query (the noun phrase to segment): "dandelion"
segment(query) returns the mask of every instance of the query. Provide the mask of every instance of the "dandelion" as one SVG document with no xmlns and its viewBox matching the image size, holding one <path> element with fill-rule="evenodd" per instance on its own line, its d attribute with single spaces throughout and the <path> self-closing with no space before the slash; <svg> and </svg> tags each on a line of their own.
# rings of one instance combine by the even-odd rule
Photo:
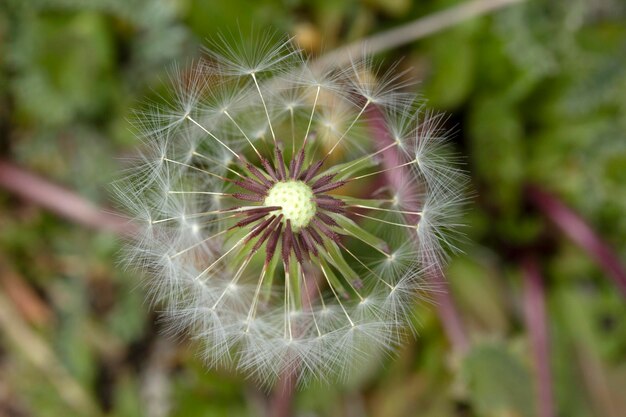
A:
<svg viewBox="0 0 626 417">
<path fill-rule="evenodd" d="M 139 114 L 139 128 L 145 148 L 141 163 L 117 186 L 121 201 L 143 227 L 129 250 L 129 262 L 151 273 L 149 288 L 153 301 L 163 305 L 171 332 L 188 331 L 202 346 L 202 354 L 208 365 L 232 367 L 269 385 L 281 375 L 292 374 L 301 384 L 313 380 L 332 381 L 349 377 L 368 359 L 392 350 L 411 332 L 415 300 L 429 296 L 425 273 L 442 265 L 447 250 L 454 249 L 455 209 L 461 201 L 462 173 L 449 163 L 445 142 L 439 133 L 437 119 L 423 111 L 420 101 L 403 91 L 399 76 L 389 73 L 379 77 L 369 58 L 345 68 L 318 68 L 310 65 L 289 39 L 278 43 L 267 36 L 251 46 L 240 42 L 234 47 L 221 37 L 204 59 L 188 70 L 175 69 L 176 85 L 171 103 Z M 387 142 L 378 140 L 372 120 L 385 127 Z"/>
</svg>

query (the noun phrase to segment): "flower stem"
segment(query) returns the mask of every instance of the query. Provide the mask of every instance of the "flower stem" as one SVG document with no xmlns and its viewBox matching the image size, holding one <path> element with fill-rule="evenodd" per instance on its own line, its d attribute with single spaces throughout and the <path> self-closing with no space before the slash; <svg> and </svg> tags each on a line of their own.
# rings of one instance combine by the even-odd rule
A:
<svg viewBox="0 0 626 417">
<path fill-rule="evenodd" d="M 453 298 L 448 291 L 441 288 L 443 291 L 435 291 L 434 295 L 438 314 L 447 337 L 450 342 L 455 353 L 462 355 L 467 352 L 470 346 L 469 338 Z M 388 146 L 394 142 L 387 129 L 382 114 L 376 106 L 370 106 L 367 112 L 367 117 L 370 128 L 376 141 L 376 146 L 378 150 L 386 149 L 382 152 L 383 166 L 388 167 L 395 167 L 401 164 L 401 158 L 396 147 Z M 384 172 L 386 181 L 399 190 L 404 189 L 403 184 L 405 176 L 402 169 L 393 169 Z M 429 274 L 430 281 L 439 288 L 448 286 L 439 267 Z M 421 208 L 416 206 L 408 209 L 417 212 Z"/>
<path fill-rule="evenodd" d="M 269 406 L 269 416 L 274 417 L 289 417 L 292 415 L 293 399 L 295 393 L 296 381 L 296 376 L 292 370 L 287 370 L 280 378 L 271 398 Z"/>
<path fill-rule="evenodd" d="M 615 253 L 611 248 L 592 228 L 586 221 L 561 201 L 555 196 L 535 186 L 529 186 L 526 191 L 528 197 L 531 203 L 535 205 L 538 209 L 570 239 L 588 253 L 613 280 L 622 293 L 626 296 L 626 270 Z"/>
<path fill-rule="evenodd" d="M 414 21 L 381 33 L 359 40 L 328 53 L 313 62 L 313 65 L 322 67 L 332 65 L 339 67 L 350 63 L 351 60 L 358 60 L 365 52 L 372 55 L 404 45 L 454 26 L 472 18 L 480 16 L 513 4 L 519 3 L 525 0 L 474 0 L 463 2 L 459 5 L 450 8 L 418 19 Z"/>
<path fill-rule="evenodd" d="M 61 216 L 80 224 L 99 230 L 116 233 L 120 235 L 134 235 L 135 229 L 132 224 L 120 215 L 104 211 L 75 193 L 35 175 L 19 167 L 8 161 L 0 160 L 0 186 L 24 199 L 39 205 Z"/>
<path fill-rule="evenodd" d="M 543 280 L 536 257 L 529 254 L 522 262 L 522 266 L 524 281 L 524 315 L 530 338 L 536 371 L 537 412 L 538 417 L 555 417 L 550 358 L 549 337 L 545 301 L 545 292 Z"/>
<path fill-rule="evenodd" d="M 431 275 L 431 281 L 437 289 L 442 289 L 439 291 L 435 291 L 435 297 L 437 312 L 442 324 L 445 333 L 452 346 L 454 352 L 461 355 L 466 353 L 470 347 L 470 342 L 465 327 L 453 298 L 447 287 L 447 283 L 441 271 L 437 271 Z"/>
</svg>

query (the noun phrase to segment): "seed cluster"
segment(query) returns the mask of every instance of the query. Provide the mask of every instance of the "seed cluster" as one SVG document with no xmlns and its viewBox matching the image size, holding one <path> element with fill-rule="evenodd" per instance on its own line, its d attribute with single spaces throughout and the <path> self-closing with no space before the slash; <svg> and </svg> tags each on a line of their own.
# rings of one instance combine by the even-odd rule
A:
<svg viewBox="0 0 626 417">
<path fill-rule="evenodd" d="M 203 344 L 203 356 L 210 367 L 228 366 L 269 385 L 287 373 L 301 381 L 347 379 L 365 369 L 364 365 L 404 340 L 414 320 L 416 298 L 428 296 L 427 274 L 441 269 L 448 249 L 454 249 L 454 226 L 458 223 L 455 209 L 462 200 L 463 173 L 448 164 L 445 138 L 439 134 L 439 119 L 422 113 L 422 103 L 399 88 L 403 86 L 393 75 L 377 77 L 369 60 L 354 63 L 348 68 L 312 68 L 290 41 L 276 42 L 261 37 L 249 46 L 221 42 L 208 51 L 206 61 L 188 71 L 175 73 L 174 103 L 140 114 L 139 128 L 148 147 L 144 163 L 119 186 L 119 199 L 143 227 L 129 251 L 128 262 L 140 267 L 152 277 L 148 287 L 155 302 L 162 304 L 172 332 L 186 331 Z"/>
</svg>

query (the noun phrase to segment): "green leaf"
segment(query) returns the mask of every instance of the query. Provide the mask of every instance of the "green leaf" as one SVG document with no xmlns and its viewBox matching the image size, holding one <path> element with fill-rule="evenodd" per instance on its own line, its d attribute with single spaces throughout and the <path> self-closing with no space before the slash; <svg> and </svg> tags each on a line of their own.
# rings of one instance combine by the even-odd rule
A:
<svg viewBox="0 0 626 417">
<path fill-rule="evenodd" d="M 475 68 L 475 57 L 474 48 L 470 37 L 466 35 L 465 31 L 454 30 L 434 38 L 428 45 L 428 53 L 432 61 L 432 68 L 424 86 L 424 93 L 428 100 L 430 106 L 442 109 L 449 109 L 457 107 L 464 101 L 473 87 Z"/>
<path fill-rule="evenodd" d="M 522 142 L 523 130 L 520 116 L 516 110 L 504 97 L 498 96 L 482 97 L 475 102 L 469 117 L 469 126 L 471 138 L 471 151 L 476 172 L 479 177 L 489 188 L 489 198 L 504 210 L 515 211 L 519 204 L 522 182 L 525 174 L 524 165 L 525 150 Z"/>
<path fill-rule="evenodd" d="M 473 348 L 465 359 L 462 371 L 466 381 L 469 392 L 469 399 L 479 416 L 526 416 L 530 417 L 534 415 L 534 402 L 531 383 L 530 372 L 522 363 L 503 346 L 495 345 L 478 345 Z"/>
</svg>

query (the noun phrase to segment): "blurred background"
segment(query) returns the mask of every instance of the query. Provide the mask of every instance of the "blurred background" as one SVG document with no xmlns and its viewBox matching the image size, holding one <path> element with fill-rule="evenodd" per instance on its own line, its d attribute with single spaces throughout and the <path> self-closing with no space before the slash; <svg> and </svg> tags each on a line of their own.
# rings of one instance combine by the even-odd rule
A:
<svg viewBox="0 0 626 417">
<path fill-rule="evenodd" d="M 626 416 L 626 214 L 626 3 L 622 0 L 421 0 L 227 0 L 1 0 L 0 5 L 0 416 L 278 416 L 277 401 L 298 416 L 464 416 L 541 417 Z M 123 270 L 118 262 L 124 219 L 115 215 L 109 187 L 140 146 L 131 129 L 132 112 L 168 90 L 167 70 L 175 61 L 184 66 L 216 33 L 269 28 L 292 36 L 312 57 L 415 21 L 434 22 L 440 26 L 401 45 L 390 44 L 376 56 L 386 66 L 397 60 L 433 110 L 446 111 L 452 140 L 472 178 L 473 195 L 465 217 L 467 239 L 448 267 L 449 296 L 442 305 L 416 304 L 420 317 L 419 336 L 383 363 L 364 364 L 371 369 L 364 378 L 341 386 L 315 386 L 290 394 L 260 390 L 253 382 L 224 371 L 206 370 L 190 340 L 171 340 L 159 334 L 158 309 L 146 305 L 141 277 Z"/>
</svg>

